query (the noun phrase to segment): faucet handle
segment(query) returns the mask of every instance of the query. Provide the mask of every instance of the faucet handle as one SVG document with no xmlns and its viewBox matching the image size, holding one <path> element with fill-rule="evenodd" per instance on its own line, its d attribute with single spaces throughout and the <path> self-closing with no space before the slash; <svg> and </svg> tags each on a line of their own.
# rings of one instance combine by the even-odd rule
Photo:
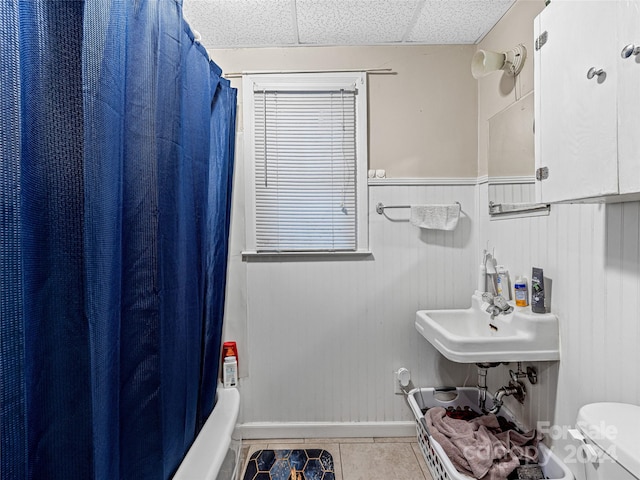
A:
<svg viewBox="0 0 640 480">
<path fill-rule="evenodd" d="M 510 306 L 505 298 L 500 295 L 496 295 L 493 300 L 495 305 L 499 307 L 503 311 L 509 308 Z"/>
<path fill-rule="evenodd" d="M 491 293 L 487 292 L 483 292 L 485 293 L 482 293 L 482 301 L 487 304 L 492 305 L 494 304 L 494 299 L 497 297 L 494 297 Z"/>
</svg>

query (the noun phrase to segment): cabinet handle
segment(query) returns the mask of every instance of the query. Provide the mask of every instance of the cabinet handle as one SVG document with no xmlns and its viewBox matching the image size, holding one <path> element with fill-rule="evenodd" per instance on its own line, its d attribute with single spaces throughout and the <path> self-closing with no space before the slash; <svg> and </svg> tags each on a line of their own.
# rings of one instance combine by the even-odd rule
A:
<svg viewBox="0 0 640 480">
<path fill-rule="evenodd" d="M 600 77 L 599 76 L 604 74 L 605 73 L 603 69 L 597 69 L 596 67 L 591 67 L 588 71 L 587 73 L 587 77 L 588 79 L 592 79 L 596 76 Z"/>
<path fill-rule="evenodd" d="M 633 55 L 638 55 L 640 52 L 640 46 L 634 46 L 633 44 L 629 44 L 624 47 L 621 52 L 621 57 L 624 59 L 631 57 Z"/>
</svg>

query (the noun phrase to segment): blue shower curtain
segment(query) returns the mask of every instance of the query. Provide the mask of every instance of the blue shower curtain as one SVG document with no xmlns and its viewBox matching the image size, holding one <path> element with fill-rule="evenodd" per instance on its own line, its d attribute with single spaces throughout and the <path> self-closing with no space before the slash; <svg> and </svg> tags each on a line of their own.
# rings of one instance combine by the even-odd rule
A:
<svg viewBox="0 0 640 480">
<path fill-rule="evenodd" d="M 171 476 L 214 406 L 219 362 L 229 232 L 236 95 L 182 19 L 181 0 L 1 0 L 0 7 L 0 107 L 2 126 L 0 133 L 0 268 L 0 426 L 2 479 L 165 479 Z"/>
</svg>

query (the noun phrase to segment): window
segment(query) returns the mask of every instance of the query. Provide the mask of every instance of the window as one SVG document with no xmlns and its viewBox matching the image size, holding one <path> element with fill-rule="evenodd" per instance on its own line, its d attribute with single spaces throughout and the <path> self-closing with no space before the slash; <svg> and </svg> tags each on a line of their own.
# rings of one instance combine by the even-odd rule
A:
<svg viewBox="0 0 640 480">
<path fill-rule="evenodd" d="M 245 154 L 248 159 L 246 173 L 247 215 L 247 250 L 258 253 L 357 252 L 368 250 L 366 167 L 367 163 L 366 136 L 366 73 L 331 74 L 280 74 L 248 75 L 244 77 Z"/>
</svg>

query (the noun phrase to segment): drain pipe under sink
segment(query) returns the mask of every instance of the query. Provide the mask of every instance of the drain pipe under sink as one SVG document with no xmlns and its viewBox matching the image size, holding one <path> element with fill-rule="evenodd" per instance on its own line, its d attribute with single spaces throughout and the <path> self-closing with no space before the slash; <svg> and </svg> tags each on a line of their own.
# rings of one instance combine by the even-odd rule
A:
<svg viewBox="0 0 640 480">
<path fill-rule="evenodd" d="M 503 404 L 503 396 L 513 395 L 517 399 L 521 398 L 524 399 L 525 394 L 524 385 L 519 382 L 515 383 L 510 381 L 509 386 L 502 386 L 497 392 L 494 399 L 494 407 L 488 410 L 482 410 L 486 413 L 497 414 L 500 410 Z"/>
<path fill-rule="evenodd" d="M 478 370 L 478 383 L 477 387 L 479 392 L 479 407 L 483 413 L 487 413 L 486 410 L 486 401 L 487 387 L 486 378 L 488 369 L 499 365 L 499 363 L 476 363 Z"/>
<path fill-rule="evenodd" d="M 524 399 L 526 395 L 526 390 L 524 384 L 519 381 L 519 378 L 529 376 L 531 383 L 536 383 L 537 379 L 534 368 L 528 375 L 521 371 L 521 362 L 518 362 L 518 368 L 517 372 L 510 371 L 511 380 L 507 386 L 503 386 L 499 388 L 495 395 L 492 408 L 487 410 L 486 405 L 487 386 L 486 379 L 488 369 L 499 365 L 499 362 L 494 362 L 490 363 L 477 363 L 478 371 L 478 383 L 477 387 L 479 392 L 479 397 L 478 402 L 481 412 L 485 414 L 489 413 L 496 414 L 499 412 L 503 404 L 503 397 L 511 395 L 515 397 L 520 403 L 524 403 Z"/>
</svg>

